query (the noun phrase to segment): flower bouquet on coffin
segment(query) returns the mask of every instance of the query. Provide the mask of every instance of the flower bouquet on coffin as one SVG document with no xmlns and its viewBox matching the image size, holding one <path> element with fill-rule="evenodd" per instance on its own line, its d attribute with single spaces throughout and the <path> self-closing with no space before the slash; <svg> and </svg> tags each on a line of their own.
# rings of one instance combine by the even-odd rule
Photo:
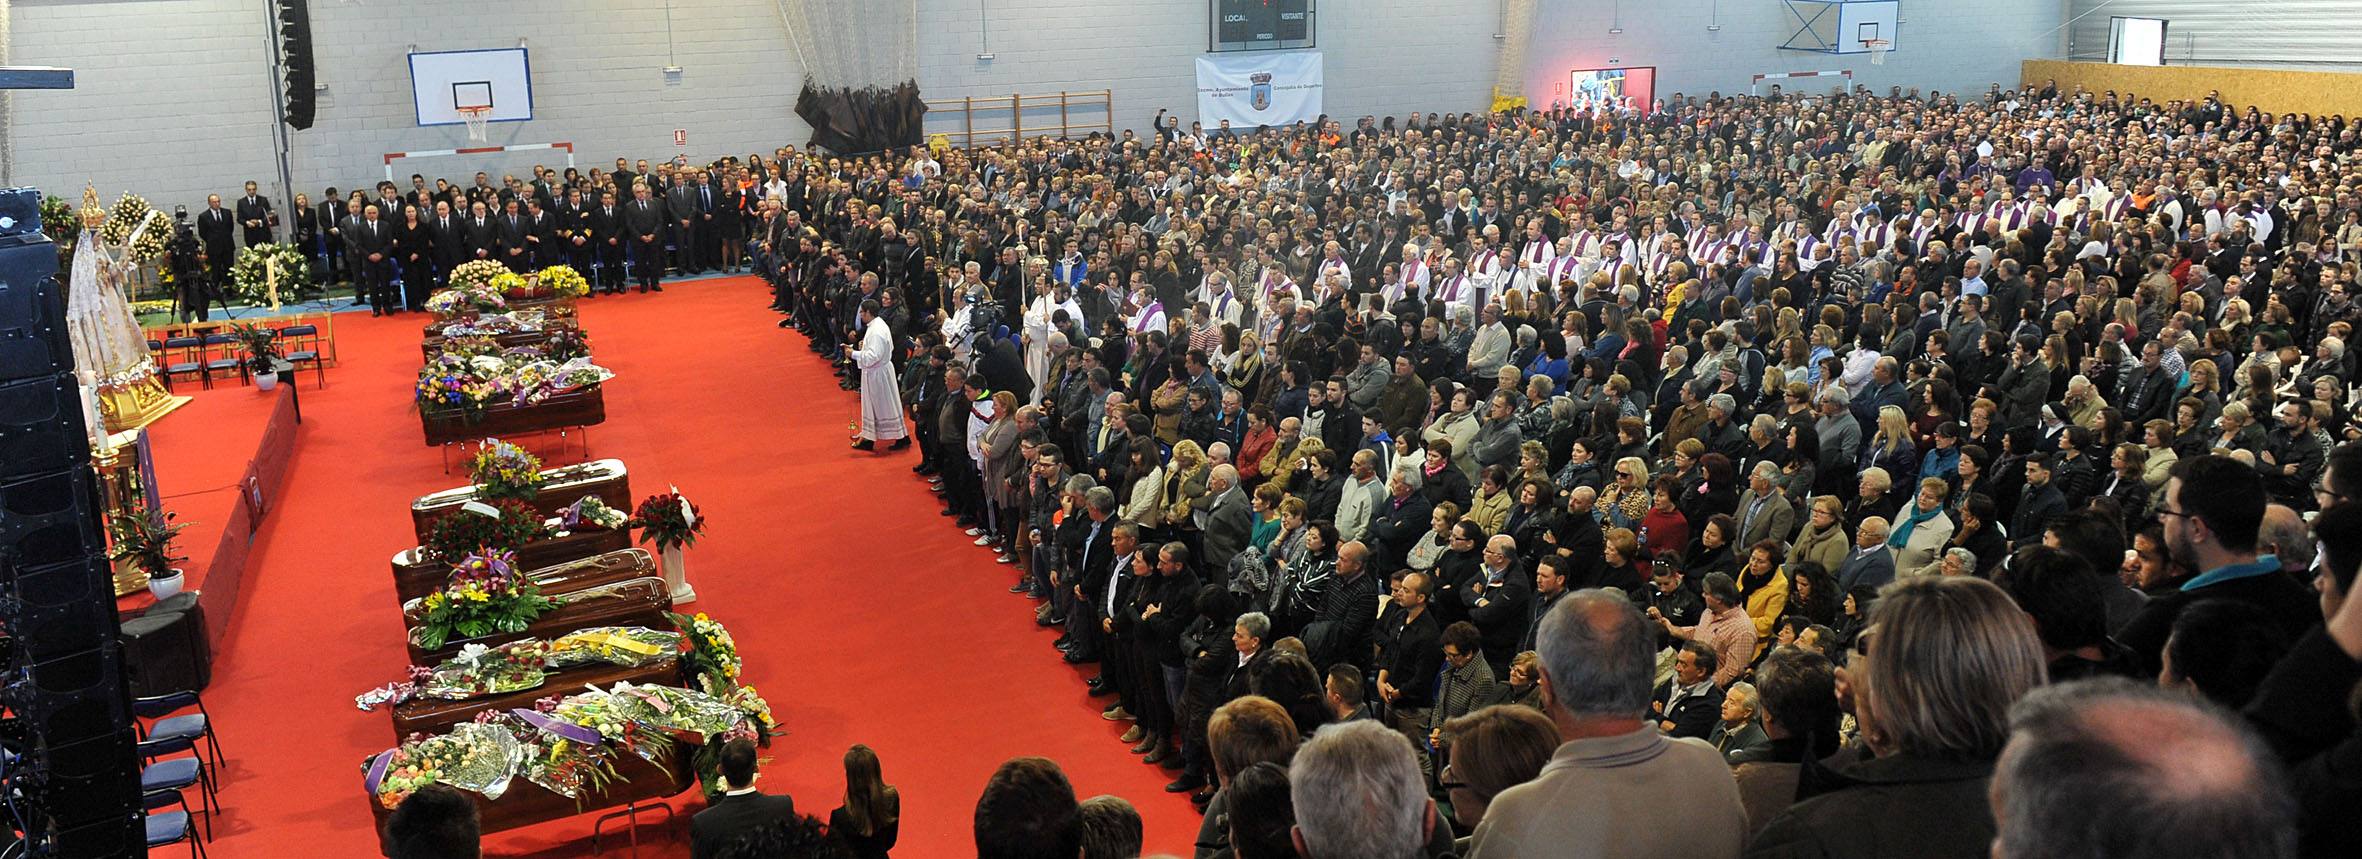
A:
<svg viewBox="0 0 2362 859">
<path fill-rule="evenodd" d="M 599 663 L 628 667 L 638 667 L 663 660 L 681 652 L 682 634 L 640 627 L 597 627 L 568 633 L 551 642 L 547 662 L 551 668 L 562 669 Z"/>
<path fill-rule="evenodd" d="M 609 786 L 621 778 L 615 769 L 613 749 L 598 730 L 553 716 L 554 706 L 512 710 L 510 718 L 533 753 L 526 760 L 521 774 L 535 784 L 562 796 L 580 801 L 586 790 L 604 793 Z M 545 704 L 555 699 L 544 699 Z"/>
<path fill-rule="evenodd" d="M 694 601 L 697 595 L 685 578 L 684 549 L 693 544 L 706 525 L 699 512 L 674 486 L 669 493 L 650 496 L 638 506 L 632 524 L 640 528 L 642 541 L 654 545 L 658 550 L 662 570 L 675 604 Z"/>
<path fill-rule="evenodd" d="M 617 693 L 632 686 L 620 682 L 614 692 L 596 689 L 559 698 L 546 698 L 536 703 L 535 711 L 546 715 L 549 720 L 578 728 L 574 735 L 579 739 L 585 731 L 596 734 L 602 742 L 662 767 L 673 751 L 675 743 L 672 734 L 653 729 L 638 718 L 643 708 L 638 700 L 620 697 Z"/>
<path fill-rule="evenodd" d="M 549 538 L 551 533 L 544 519 L 528 505 L 512 498 L 469 502 L 460 514 L 440 518 L 430 527 L 421 548 L 424 561 L 462 564 L 472 555 L 503 557 L 512 563 L 515 553 L 525 545 Z"/>
<path fill-rule="evenodd" d="M 451 641 L 524 631 L 531 622 L 558 605 L 556 601 L 541 595 L 538 587 L 514 566 L 515 552 L 484 549 L 457 562 L 445 587 L 421 600 L 418 625 L 411 630 L 411 642 L 424 650 L 437 650 Z"/>
<path fill-rule="evenodd" d="M 398 806 L 403 799 L 425 785 L 440 783 L 498 800 L 530 752 L 509 727 L 483 722 L 461 724 L 443 735 L 413 738 L 364 761 L 365 789 L 388 809 Z"/>
<path fill-rule="evenodd" d="M 494 438 L 486 438 L 470 459 L 471 479 L 476 488 L 476 497 L 480 500 L 513 499 L 520 502 L 531 502 L 538 494 L 542 484 L 540 459 L 520 446 Z"/>
<path fill-rule="evenodd" d="M 453 657 L 433 667 L 413 666 L 409 669 L 409 679 L 373 689 L 356 697 L 356 708 L 369 712 L 380 706 L 398 706 L 417 699 L 465 700 L 536 688 L 545 683 L 554 648 L 549 644 L 530 638 L 494 647 L 470 643 Z"/>
<path fill-rule="evenodd" d="M 597 495 L 585 495 L 560 511 L 554 522 L 556 531 L 561 534 L 590 530 L 614 530 L 628 527 L 630 520 L 628 515 L 607 505 Z"/>
<path fill-rule="evenodd" d="M 585 277 L 572 267 L 565 265 L 554 265 L 538 271 L 536 278 L 538 286 L 556 297 L 566 299 L 577 298 L 587 295 L 589 291 L 589 285 Z"/>
</svg>

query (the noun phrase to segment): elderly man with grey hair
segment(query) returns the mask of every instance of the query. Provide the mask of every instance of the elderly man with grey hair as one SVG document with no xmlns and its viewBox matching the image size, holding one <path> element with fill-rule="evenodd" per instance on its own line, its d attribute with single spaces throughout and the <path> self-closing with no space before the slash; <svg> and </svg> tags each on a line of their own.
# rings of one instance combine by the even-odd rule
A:
<svg viewBox="0 0 2362 859">
<path fill-rule="evenodd" d="M 1495 798 L 1474 833 L 1467 859 L 1519 859 L 1523 857 L 1662 857 L 1666 859 L 1726 859 L 1739 856 L 1748 828 L 1736 782 L 1721 754 L 1700 739 L 1669 739 L 1647 720 L 1655 662 L 1653 628 L 1624 594 L 1612 590 L 1586 589 L 1567 595 L 1543 619 L 1537 640 L 1544 707 L 1565 741 L 1533 781 L 1504 790 Z"/>
<path fill-rule="evenodd" d="M 1422 856 L 1437 821 L 1436 806 L 1428 796 L 1412 747 L 1405 737 L 1371 719 L 1330 724 L 1317 731 L 1296 753 L 1289 767 L 1291 801 L 1297 819 L 1291 835 L 1299 854 L 1307 859 L 1415 859 Z"/>
<path fill-rule="evenodd" d="M 1219 577 L 1247 543 L 1254 524 L 1248 496 L 1240 488 L 1240 477 L 1235 465 L 1221 464 L 1212 467 L 1208 476 L 1207 498 L 1192 515 L 1197 518 L 1193 524 L 1202 532 L 1202 568 Z"/>
<path fill-rule="evenodd" d="M 1843 386 L 1831 385 L 1822 391 L 1816 403 L 1819 416 L 1814 425 L 1819 444 L 1819 490 L 1824 492 L 1843 487 L 1844 475 L 1853 473 L 1857 455 L 1861 448 L 1862 437 L 1860 424 L 1849 411 L 1851 396 Z"/>
<path fill-rule="evenodd" d="M 1795 507 L 1777 485 L 1782 473 L 1779 465 L 1767 460 L 1758 462 L 1748 475 L 1748 489 L 1742 494 L 1735 512 L 1739 528 L 1734 551 L 1742 554 L 1758 543 L 1769 541 L 1785 544 L 1796 532 L 1797 522 Z"/>
<path fill-rule="evenodd" d="M 1850 593 L 1857 587 L 1879 588 L 1894 580 L 1896 573 L 1892 550 L 1886 545 L 1891 526 L 1883 517 L 1873 516 L 1864 520 L 1856 530 L 1855 547 L 1834 572 L 1838 594 Z"/>
</svg>

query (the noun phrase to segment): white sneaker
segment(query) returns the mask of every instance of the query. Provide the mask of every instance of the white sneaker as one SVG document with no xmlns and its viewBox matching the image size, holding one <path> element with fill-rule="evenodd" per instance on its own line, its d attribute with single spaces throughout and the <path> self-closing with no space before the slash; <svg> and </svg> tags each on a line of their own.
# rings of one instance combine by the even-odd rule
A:
<svg viewBox="0 0 2362 859">
<path fill-rule="evenodd" d="M 965 533 L 970 536 L 979 536 L 983 533 L 981 528 L 972 527 L 965 530 Z"/>
<path fill-rule="evenodd" d="M 981 547 L 990 546 L 994 542 L 993 537 L 988 536 L 980 536 L 974 541 L 973 545 Z"/>
</svg>

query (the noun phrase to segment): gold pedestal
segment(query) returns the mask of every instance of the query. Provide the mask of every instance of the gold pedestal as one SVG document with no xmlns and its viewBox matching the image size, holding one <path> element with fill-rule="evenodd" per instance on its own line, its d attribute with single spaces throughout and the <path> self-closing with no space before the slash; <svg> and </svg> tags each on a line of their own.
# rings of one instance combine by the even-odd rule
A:
<svg viewBox="0 0 2362 859">
<path fill-rule="evenodd" d="M 111 524 L 118 516 L 136 515 L 147 509 L 146 495 L 148 491 L 143 475 L 142 430 L 134 429 L 110 435 L 104 448 L 93 452 L 92 468 L 98 479 L 107 520 Z M 115 596 L 121 597 L 147 587 L 149 576 L 131 557 L 113 558 L 112 571 Z M 174 402 L 164 410 L 179 404 Z"/>
<path fill-rule="evenodd" d="M 144 364 L 124 381 L 101 383 L 97 391 L 99 412 L 108 432 L 119 432 L 144 427 L 190 401 L 191 397 L 170 395 L 165 389 L 152 364 Z"/>
</svg>

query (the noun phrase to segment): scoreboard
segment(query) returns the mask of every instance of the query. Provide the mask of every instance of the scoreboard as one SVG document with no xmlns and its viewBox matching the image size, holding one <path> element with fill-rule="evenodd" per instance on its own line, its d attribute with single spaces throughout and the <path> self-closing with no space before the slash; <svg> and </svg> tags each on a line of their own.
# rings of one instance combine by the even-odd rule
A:
<svg viewBox="0 0 2362 859">
<path fill-rule="evenodd" d="M 1314 0 L 1212 0 L 1213 31 L 1209 51 L 1263 50 L 1310 47 L 1314 44 Z"/>
</svg>

